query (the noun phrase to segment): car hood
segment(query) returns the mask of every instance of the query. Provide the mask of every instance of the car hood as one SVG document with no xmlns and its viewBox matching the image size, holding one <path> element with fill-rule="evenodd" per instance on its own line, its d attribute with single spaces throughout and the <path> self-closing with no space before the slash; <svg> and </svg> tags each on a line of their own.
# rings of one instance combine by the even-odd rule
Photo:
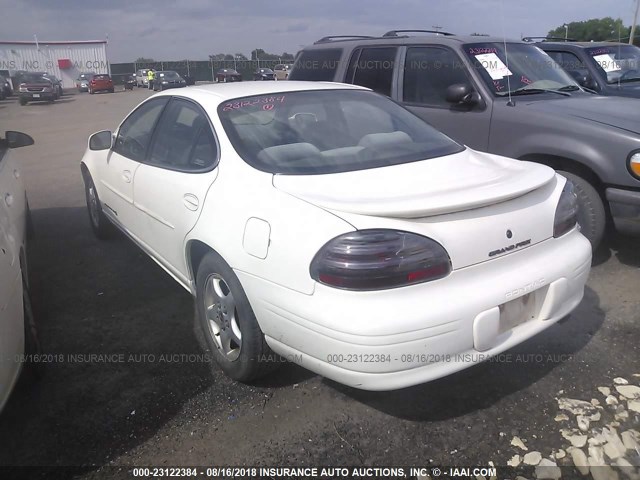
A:
<svg viewBox="0 0 640 480">
<path fill-rule="evenodd" d="M 543 165 L 518 161 L 467 149 L 453 155 L 393 166 L 333 174 L 311 175 L 275 175 L 273 181 L 275 188 L 328 210 L 365 215 L 401 218 L 417 218 L 463 211 L 498 203 L 524 195 L 552 181 L 556 175 L 553 170 Z"/>
<path fill-rule="evenodd" d="M 593 96 L 589 95 L 543 101 L 532 101 L 527 104 L 528 108 L 561 117 L 569 116 L 621 129 L 635 133 L 640 133 L 640 105 L 621 97 Z"/>
</svg>

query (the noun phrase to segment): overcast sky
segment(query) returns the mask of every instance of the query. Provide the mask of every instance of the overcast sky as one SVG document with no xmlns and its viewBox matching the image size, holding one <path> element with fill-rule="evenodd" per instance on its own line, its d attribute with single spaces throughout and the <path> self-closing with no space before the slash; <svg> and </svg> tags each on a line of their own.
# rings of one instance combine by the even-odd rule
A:
<svg viewBox="0 0 640 480">
<path fill-rule="evenodd" d="M 631 25 L 634 0 L 222 0 L 0 0 L 0 41 L 31 40 L 36 33 L 39 41 L 89 40 L 109 38 L 108 56 L 112 63 L 133 61 L 139 57 L 150 57 L 158 60 L 207 59 L 209 54 L 242 52 L 248 56 L 252 49 L 261 48 L 270 53 L 295 52 L 301 47 L 327 35 L 354 34 L 379 35 L 391 29 L 414 28 L 430 29 L 436 25 L 454 33 L 465 34 L 476 32 L 519 38 L 521 34 L 533 36 L 546 34 L 549 30 L 565 23 L 608 16 L 623 18 L 626 25 Z"/>
</svg>

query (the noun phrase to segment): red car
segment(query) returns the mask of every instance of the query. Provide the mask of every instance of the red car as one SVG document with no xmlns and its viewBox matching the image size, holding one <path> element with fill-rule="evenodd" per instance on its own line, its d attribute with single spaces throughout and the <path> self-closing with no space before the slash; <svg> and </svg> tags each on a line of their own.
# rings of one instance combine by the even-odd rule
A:
<svg viewBox="0 0 640 480">
<path fill-rule="evenodd" d="M 114 85 L 112 80 L 110 76 L 106 74 L 98 74 L 93 76 L 89 83 L 88 90 L 91 95 L 99 91 L 107 91 L 114 94 Z"/>
</svg>

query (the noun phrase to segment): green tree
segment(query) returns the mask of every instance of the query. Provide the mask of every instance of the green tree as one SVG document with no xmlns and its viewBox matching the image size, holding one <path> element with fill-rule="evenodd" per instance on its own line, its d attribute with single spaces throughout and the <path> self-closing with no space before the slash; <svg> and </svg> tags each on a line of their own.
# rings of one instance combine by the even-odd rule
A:
<svg viewBox="0 0 640 480">
<path fill-rule="evenodd" d="M 569 38 L 578 41 L 598 41 L 615 40 L 619 38 L 628 38 L 630 33 L 630 27 L 624 26 L 622 19 L 614 19 L 610 17 L 574 22 L 562 25 L 548 32 L 547 37 L 554 37 L 565 38 L 565 34 Z"/>
<path fill-rule="evenodd" d="M 155 60 L 151 58 L 139 57 L 136 61 L 135 59 L 135 63 L 154 63 L 155 61 Z"/>
</svg>

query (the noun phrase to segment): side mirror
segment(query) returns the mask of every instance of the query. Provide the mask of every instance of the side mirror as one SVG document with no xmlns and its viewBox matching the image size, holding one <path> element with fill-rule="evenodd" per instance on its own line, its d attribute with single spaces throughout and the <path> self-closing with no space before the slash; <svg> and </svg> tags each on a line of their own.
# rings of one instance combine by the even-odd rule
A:
<svg viewBox="0 0 640 480">
<path fill-rule="evenodd" d="M 112 132 L 107 130 L 95 133 L 89 137 L 89 146 L 90 150 L 98 151 L 101 150 L 106 150 L 112 148 Z"/>
<path fill-rule="evenodd" d="M 599 88 L 597 83 L 589 74 L 582 76 L 578 79 L 578 83 L 583 87 L 593 90 L 597 91 Z"/>
<path fill-rule="evenodd" d="M 15 131 L 7 131 L 5 134 L 6 142 L 9 148 L 17 148 L 31 145 L 35 144 L 33 138 L 29 135 L 21 132 Z"/>
<path fill-rule="evenodd" d="M 446 91 L 446 101 L 453 104 L 476 105 L 481 101 L 480 95 L 473 89 L 471 85 L 464 83 L 466 84 L 455 84 L 448 87 Z"/>
</svg>

